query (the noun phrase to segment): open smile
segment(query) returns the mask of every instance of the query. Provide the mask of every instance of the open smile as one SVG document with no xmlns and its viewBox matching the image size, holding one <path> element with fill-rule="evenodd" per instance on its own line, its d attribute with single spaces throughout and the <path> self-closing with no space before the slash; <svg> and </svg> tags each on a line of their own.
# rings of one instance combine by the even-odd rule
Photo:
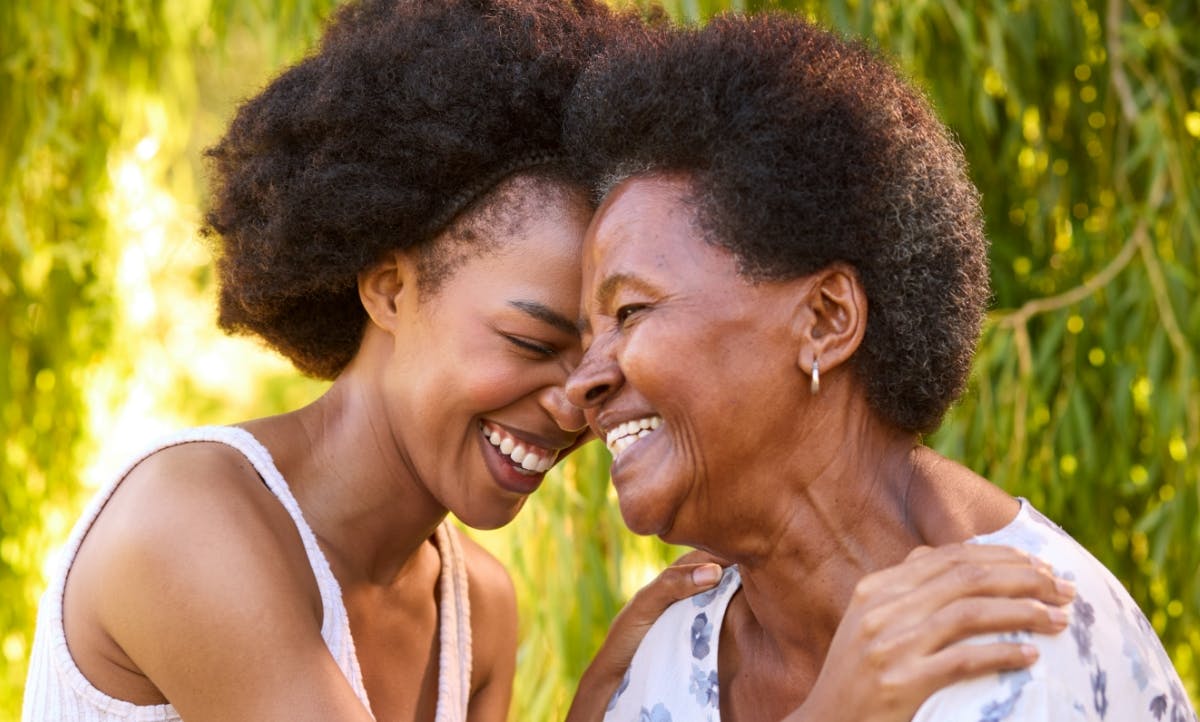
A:
<svg viewBox="0 0 1200 722">
<path fill-rule="evenodd" d="M 503 456 L 507 457 L 518 472 L 533 476 L 541 475 L 550 469 L 557 460 L 558 451 L 537 446 L 528 441 L 516 438 L 506 430 L 484 420 L 480 425 L 481 432 L 488 443 L 497 449 Z"/>
<path fill-rule="evenodd" d="M 662 425 L 662 417 L 655 415 L 622 422 L 607 432 L 605 439 L 606 444 L 615 461 L 624 452 L 630 447 L 656 430 Z"/>
</svg>

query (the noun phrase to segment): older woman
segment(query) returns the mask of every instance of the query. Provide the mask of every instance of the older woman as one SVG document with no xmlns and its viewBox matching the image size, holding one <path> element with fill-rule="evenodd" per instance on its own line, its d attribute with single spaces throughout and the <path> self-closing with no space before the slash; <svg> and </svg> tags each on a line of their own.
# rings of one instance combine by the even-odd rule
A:
<svg viewBox="0 0 1200 722">
<path fill-rule="evenodd" d="M 720 18 L 704 29 L 658 33 L 614 49 L 584 75 L 567 123 L 575 149 L 607 182 L 584 249 L 585 358 L 568 383 L 568 393 L 612 452 L 612 478 L 629 528 L 735 560 L 718 589 L 672 606 L 646 635 L 609 706 L 610 720 L 775 720 L 800 703 L 834 712 L 846 703 L 813 690 L 855 586 L 864 575 L 895 563 L 919 545 L 964 541 L 1012 544 L 1044 559 L 1078 586 L 1068 636 L 1017 634 L 1041 654 L 1033 668 L 957 684 L 933 695 L 915 717 L 921 720 L 1194 720 L 1176 672 L 1129 594 L 1093 557 L 1029 505 L 919 443 L 963 390 L 988 296 L 987 248 L 977 199 L 959 150 L 924 98 L 870 50 L 792 17 Z"/>
</svg>

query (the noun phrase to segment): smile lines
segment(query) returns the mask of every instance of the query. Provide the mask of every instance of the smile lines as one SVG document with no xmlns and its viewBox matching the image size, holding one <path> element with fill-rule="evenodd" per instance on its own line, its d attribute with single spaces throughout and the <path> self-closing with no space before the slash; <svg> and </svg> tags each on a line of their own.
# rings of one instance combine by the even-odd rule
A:
<svg viewBox="0 0 1200 722">
<path fill-rule="evenodd" d="M 609 431 L 606 436 L 606 444 L 614 458 L 637 441 L 647 436 L 654 430 L 660 427 L 662 423 L 662 417 L 655 415 L 623 422 Z"/>
<path fill-rule="evenodd" d="M 541 448 L 516 439 L 508 434 L 503 430 L 490 424 L 483 422 L 481 426 L 482 433 L 489 443 L 498 449 L 504 455 L 509 457 L 513 463 L 523 470 L 532 474 L 539 474 L 549 470 L 554 464 L 557 454 L 552 451 Z"/>
</svg>

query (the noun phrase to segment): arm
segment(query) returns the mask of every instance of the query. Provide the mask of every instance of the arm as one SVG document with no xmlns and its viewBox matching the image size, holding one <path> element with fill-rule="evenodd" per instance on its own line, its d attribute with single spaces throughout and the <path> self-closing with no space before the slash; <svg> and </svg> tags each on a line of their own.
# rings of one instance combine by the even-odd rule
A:
<svg viewBox="0 0 1200 722">
<path fill-rule="evenodd" d="M 153 455 L 129 475 L 93 527 L 80 556 L 76 600 L 90 607 L 99 628 L 189 722 L 234 719 L 367 722 L 371 719 L 321 639 L 321 601 L 298 534 L 289 517 L 249 466 L 232 452 L 217 451 L 209 444 L 188 444 Z"/>
<path fill-rule="evenodd" d="M 956 544 L 933 549 L 917 548 L 900 565 L 863 577 L 837 630 L 819 677 L 804 704 L 783 722 L 907 722 L 930 695 L 948 685 L 990 672 L 1027 667 L 1037 660 L 1035 648 L 1014 643 L 953 645 L 962 639 L 987 632 L 1026 630 L 1050 635 L 1064 630 L 1068 619 L 1058 608 L 1075 597 L 1072 585 L 1055 580 L 1045 565 L 1017 550 L 995 546 Z"/>
<path fill-rule="evenodd" d="M 651 582 L 635 594 L 615 618 L 602 646 L 582 677 L 565 722 L 583 722 L 602 719 L 609 701 L 624 675 L 643 637 L 663 611 L 673 603 L 711 588 L 721 580 L 721 569 L 715 558 L 702 552 L 692 552 L 681 557 Z"/>
</svg>

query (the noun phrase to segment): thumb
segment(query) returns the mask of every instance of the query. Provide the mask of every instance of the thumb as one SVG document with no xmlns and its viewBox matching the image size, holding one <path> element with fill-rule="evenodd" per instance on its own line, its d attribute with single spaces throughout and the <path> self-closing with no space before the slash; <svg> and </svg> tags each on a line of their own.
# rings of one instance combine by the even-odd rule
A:
<svg viewBox="0 0 1200 722">
<path fill-rule="evenodd" d="M 640 590 L 630 601 L 626 608 L 626 616 L 634 618 L 627 620 L 634 624 L 652 624 L 668 606 L 676 602 L 712 588 L 720 581 L 722 574 L 722 567 L 714 563 L 701 563 L 695 564 L 677 563 L 665 569 L 652 581 Z"/>
</svg>

